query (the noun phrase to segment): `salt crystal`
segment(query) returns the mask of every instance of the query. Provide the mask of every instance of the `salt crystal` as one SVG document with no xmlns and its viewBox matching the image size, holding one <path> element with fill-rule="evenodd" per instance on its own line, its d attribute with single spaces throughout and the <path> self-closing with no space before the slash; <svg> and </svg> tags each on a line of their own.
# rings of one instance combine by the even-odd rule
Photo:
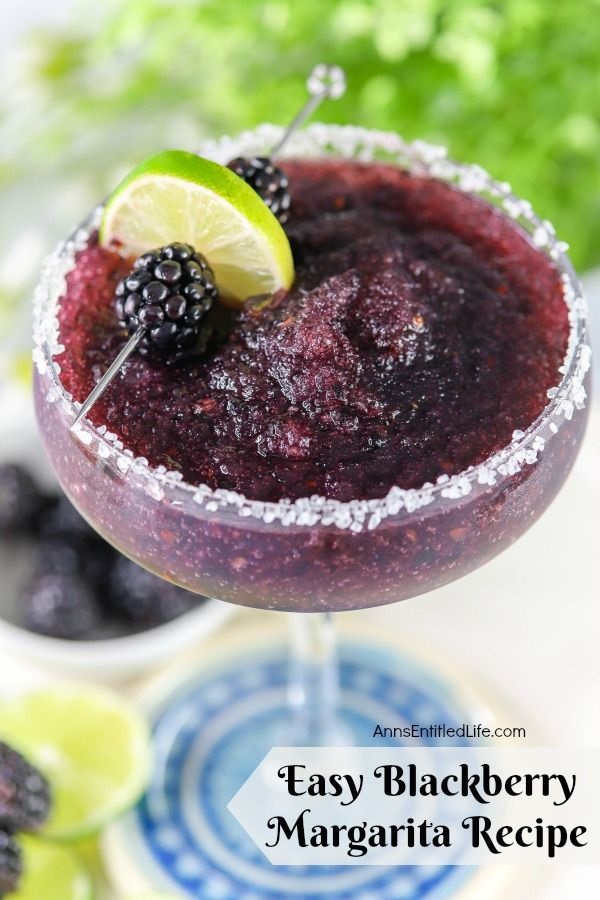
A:
<svg viewBox="0 0 600 900">
<path fill-rule="evenodd" d="M 151 480 L 146 483 L 144 488 L 146 493 L 155 500 L 159 501 L 164 498 L 164 492 L 161 488 L 159 484 Z"/>
<path fill-rule="evenodd" d="M 381 520 L 381 515 L 377 513 L 373 513 L 370 517 L 367 526 L 368 530 L 372 530 L 376 528 L 380 524 Z"/>
<path fill-rule="evenodd" d="M 532 241 L 536 247 L 541 248 L 547 246 L 550 240 L 550 236 L 547 230 L 543 226 L 539 226 L 535 228 L 532 237 Z"/>
</svg>

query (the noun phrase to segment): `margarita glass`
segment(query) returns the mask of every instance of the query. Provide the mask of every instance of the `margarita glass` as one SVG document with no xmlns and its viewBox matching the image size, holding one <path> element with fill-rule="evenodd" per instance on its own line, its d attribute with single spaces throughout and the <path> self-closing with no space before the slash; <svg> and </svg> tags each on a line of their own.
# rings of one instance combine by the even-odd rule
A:
<svg viewBox="0 0 600 900">
<path fill-rule="evenodd" d="M 334 642 L 328 613 L 390 603 L 430 591 L 475 569 L 513 543 L 543 512 L 562 485 L 574 461 L 586 425 L 585 399 L 590 360 L 583 300 L 575 273 L 550 225 L 539 220 L 528 203 L 513 196 L 508 185 L 495 182 L 478 167 L 450 162 L 442 149 L 420 143 L 406 144 L 397 135 L 349 127 L 314 125 L 291 138 L 284 155 L 299 158 L 338 158 L 393 164 L 421 176 L 430 176 L 486 200 L 530 237 L 532 252 L 547 254 L 559 271 L 569 320 L 569 339 L 563 366 L 542 413 L 524 431 L 514 432 L 511 442 L 478 465 L 414 490 L 394 487 L 381 499 L 342 502 L 317 496 L 274 502 L 258 501 L 235 492 L 185 483 L 179 473 L 151 465 L 125 448 L 116 435 L 85 420 L 71 430 L 78 407 L 60 381 L 58 312 L 67 274 L 98 224 L 102 209 L 96 210 L 47 263 L 35 297 L 35 409 L 47 452 L 67 495 L 91 524 L 119 550 L 153 572 L 192 591 L 244 606 L 313 614 L 293 617 L 294 668 L 290 696 L 295 712 L 293 738 L 300 743 L 326 742 L 333 736 L 324 723 L 331 722 L 336 693 Z M 233 139 L 226 138 L 202 147 L 201 154 L 224 164 L 233 157 L 261 155 L 281 137 L 281 128 L 264 126 Z"/>
</svg>

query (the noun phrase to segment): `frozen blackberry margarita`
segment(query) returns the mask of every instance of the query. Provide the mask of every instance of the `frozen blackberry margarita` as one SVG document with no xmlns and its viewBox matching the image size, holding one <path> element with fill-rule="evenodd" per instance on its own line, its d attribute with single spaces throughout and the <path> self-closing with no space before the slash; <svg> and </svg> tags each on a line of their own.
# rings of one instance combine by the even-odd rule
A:
<svg viewBox="0 0 600 900">
<path fill-rule="evenodd" d="M 404 144 L 393 135 L 314 126 L 292 140 L 278 171 L 277 203 L 272 212 L 232 168 L 224 171 L 262 204 L 268 219 L 255 244 L 272 266 L 246 248 L 224 254 L 217 232 L 200 244 L 192 232 L 187 207 L 164 214 L 158 189 L 123 240 L 118 215 L 96 212 L 50 262 L 39 290 L 36 318 L 36 408 L 48 452 L 67 494 L 96 528 L 127 555 L 164 577 L 200 593 L 248 606 L 301 611 L 352 609 L 395 601 L 427 591 L 470 571 L 513 542 L 547 507 L 572 465 L 584 427 L 585 378 L 589 364 L 583 305 L 575 277 L 551 228 L 478 168 L 451 164 L 436 148 Z M 75 412 L 137 327 L 144 339 L 82 423 L 71 431 Z M 264 152 L 270 130 L 261 129 L 234 142 L 225 140 L 204 150 L 219 163 Z M 140 191 L 157 173 L 156 165 L 142 172 Z M 238 197 L 217 186 L 214 190 L 235 207 Z M 285 188 L 283 226 L 275 219 Z M 201 190 L 215 188 L 203 175 Z"/>
</svg>

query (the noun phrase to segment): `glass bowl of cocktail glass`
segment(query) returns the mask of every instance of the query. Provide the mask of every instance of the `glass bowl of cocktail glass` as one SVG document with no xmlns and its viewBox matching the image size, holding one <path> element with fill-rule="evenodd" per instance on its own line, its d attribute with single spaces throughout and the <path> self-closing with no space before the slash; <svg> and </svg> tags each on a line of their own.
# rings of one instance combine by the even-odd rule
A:
<svg viewBox="0 0 600 900">
<path fill-rule="evenodd" d="M 284 155 L 299 158 L 336 158 L 387 163 L 446 182 L 459 190 L 478 195 L 516 223 L 539 253 L 547 254 L 559 272 L 569 320 L 569 337 L 565 360 L 543 411 L 526 429 L 513 433 L 512 441 L 477 466 L 410 491 L 395 486 L 381 499 L 343 502 L 316 496 L 265 503 L 232 491 L 187 484 L 177 471 L 151 467 L 145 458 L 136 458 L 113 433 L 86 420 L 71 428 L 79 406 L 61 384 L 58 311 L 65 288 L 65 278 L 99 222 L 100 210 L 96 210 L 47 262 L 36 295 L 34 321 L 35 399 L 38 418 L 47 453 L 68 496 L 92 525 L 124 554 L 157 574 L 201 594 L 248 607 L 293 612 L 293 682 L 288 693 L 293 707 L 286 743 L 321 744 L 335 739 L 331 726 L 337 696 L 331 613 L 396 602 L 437 588 L 485 563 L 515 541 L 543 512 L 562 485 L 575 459 L 586 423 L 585 396 L 590 363 L 584 303 L 576 275 L 550 224 L 537 218 L 528 203 L 513 196 L 508 185 L 497 183 L 478 167 L 450 162 L 442 149 L 419 142 L 408 144 L 395 135 L 347 126 L 314 125 L 290 138 Z M 253 131 L 207 144 L 200 153 L 221 163 L 238 156 L 260 155 L 276 143 L 282 132 L 274 126 L 262 126 Z"/>
</svg>

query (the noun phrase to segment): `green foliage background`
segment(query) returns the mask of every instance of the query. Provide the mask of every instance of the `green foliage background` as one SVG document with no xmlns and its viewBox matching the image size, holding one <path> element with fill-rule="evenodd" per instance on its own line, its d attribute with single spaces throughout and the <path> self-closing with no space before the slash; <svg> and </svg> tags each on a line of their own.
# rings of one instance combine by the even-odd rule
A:
<svg viewBox="0 0 600 900">
<path fill-rule="evenodd" d="M 530 200 L 540 213 L 554 221 L 561 236 L 570 242 L 577 266 L 584 267 L 600 262 L 600 0 L 261 0 L 110 0 L 101 5 L 85 0 L 65 31 L 31 37 L 7 75 L 11 88 L 0 99 L 0 195 L 5 211 L 15 209 L 18 224 L 33 216 L 48 234 L 66 226 L 66 210 L 75 219 L 95 197 L 109 190 L 125 167 L 164 145 L 195 148 L 203 136 L 239 130 L 262 121 L 286 122 L 303 101 L 305 75 L 316 61 L 338 62 L 348 71 L 349 89 L 344 99 L 320 108 L 318 118 L 397 130 L 409 138 L 419 137 L 447 144 L 453 157 L 478 162 Z"/>
</svg>

